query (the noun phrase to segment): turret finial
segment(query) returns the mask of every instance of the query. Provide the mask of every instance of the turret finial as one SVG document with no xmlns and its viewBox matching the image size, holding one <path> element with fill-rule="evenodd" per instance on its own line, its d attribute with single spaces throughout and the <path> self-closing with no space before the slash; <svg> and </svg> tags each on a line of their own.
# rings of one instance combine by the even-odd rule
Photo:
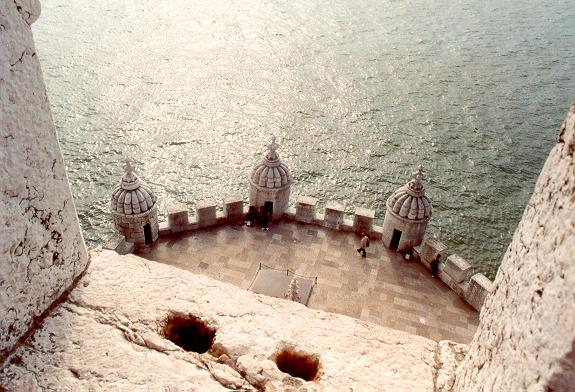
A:
<svg viewBox="0 0 575 392">
<path fill-rule="evenodd" d="M 130 176 L 134 175 L 134 168 L 131 163 L 130 159 L 126 159 L 125 162 L 124 169 L 127 175 Z"/>
<path fill-rule="evenodd" d="M 412 179 L 410 180 L 408 184 L 409 188 L 410 188 L 415 191 L 421 191 L 424 189 L 423 182 L 422 182 L 425 176 L 425 173 L 422 165 L 418 165 L 416 169 L 412 174 Z"/>
<path fill-rule="evenodd" d="M 265 157 L 269 160 L 274 160 L 278 159 L 277 149 L 281 146 L 280 145 L 276 143 L 276 137 L 277 136 L 273 135 L 271 141 L 271 143 L 266 147 L 268 147 L 268 151 Z"/>
<path fill-rule="evenodd" d="M 140 180 L 139 179 L 134 172 L 135 168 L 131 163 L 130 159 L 126 159 L 124 167 L 125 173 L 122 178 L 121 183 L 122 188 L 128 190 L 132 190 L 138 188 L 140 184 Z"/>
</svg>

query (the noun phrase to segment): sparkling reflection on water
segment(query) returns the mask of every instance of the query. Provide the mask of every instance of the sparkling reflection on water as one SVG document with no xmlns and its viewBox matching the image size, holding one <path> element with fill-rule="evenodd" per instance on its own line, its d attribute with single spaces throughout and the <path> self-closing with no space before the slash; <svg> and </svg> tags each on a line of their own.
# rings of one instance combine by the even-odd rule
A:
<svg viewBox="0 0 575 392">
<path fill-rule="evenodd" d="M 193 209 L 195 200 L 241 192 L 247 199 L 247 175 L 273 132 L 283 144 L 280 152 L 294 175 L 293 195 L 302 194 L 345 202 L 350 212 L 359 205 L 375 208 L 381 221 L 387 196 L 406 181 L 417 163 L 423 163 L 428 173 L 427 188 L 435 208 L 429 231 L 436 233 L 451 249 L 471 261 L 475 268 L 492 278 L 524 208 L 574 93 L 575 41 L 574 8 L 565 0 L 548 3 L 533 1 L 449 1 L 393 0 L 278 1 L 166 0 L 84 1 L 44 0 L 42 16 L 33 28 L 76 204 L 88 244 L 101 243 L 112 231 L 108 210 L 109 192 L 122 173 L 121 162 L 127 155 L 135 160 L 139 173 L 158 193 L 162 213 L 171 201 L 181 201 Z"/>
</svg>

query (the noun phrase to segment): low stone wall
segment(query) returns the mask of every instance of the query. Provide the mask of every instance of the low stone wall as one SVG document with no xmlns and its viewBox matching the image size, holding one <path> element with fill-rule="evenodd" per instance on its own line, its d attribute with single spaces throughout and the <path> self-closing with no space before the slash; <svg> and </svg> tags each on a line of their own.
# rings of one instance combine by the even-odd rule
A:
<svg viewBox="0 0 575 392">
<path fill-rule="evenodd" d="M 472 267 L 467 261 L 457 254 L 452 254 L 443 261 L 446 252 L 448 247 L 435 238 L 427 237 L 421 245 L 414 248 L 414 256 L 417 259 L 449 287 L 474 308 L 478 311 L 480 311 L 485 299 L 494 289 L 493 283 L 481 273 L 472 274 Z"/>
</svg>

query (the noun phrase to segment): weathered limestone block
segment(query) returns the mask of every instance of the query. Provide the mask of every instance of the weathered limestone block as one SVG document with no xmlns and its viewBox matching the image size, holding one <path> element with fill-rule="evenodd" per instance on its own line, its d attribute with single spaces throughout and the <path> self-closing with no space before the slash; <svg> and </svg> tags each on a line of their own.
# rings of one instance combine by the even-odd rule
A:
<svg viewBox="0 0 575 392">
<path fill-rule="evenodd" d="M 239 196 L 232 196 L 224 199 L 224 213 L 226 216 L 228 222 L 237 222 L 243 220 L 244 216 L 244 202 L 243 197 Z"/>
<path fill-rule="evenodd" d="M 311 223 L 315 217 L 316 209 L 318 201 L 316 198 L 311 197 L 307 196 L 299 195 L 296 202 L 296 220 L 302 222 Z"/>
<path fill-rule="evenodd" d="M 204 200 L 198 202 L 196 206 L 197 208 L 197 218 L 199 226 L 200 227 L 214 226 L 217 222 L 216 209 L 216 205 L 213 201 L 209 200 Z"/>
<path fill-rule="evenodd" d="M 88 259 L 69 187 L 38 59 L 29 24 L 38 17 L 40 10 L 38 1 L 0 1 L 0 363 L 22 335 L 28 331 L 34 318 L 39 315 L 71 285 L 74 280 L 86 267 Z"/>
<path fill-rule="evenodd" d="M 187 230 L 189 223 L 188 209 L 183 205 L 178 203 L 171 205 L 168 209 L 168 224 L 172 233 L 176 233 Z"/>
<path fill-rule="evenodd" d="M 458 255 L 453 254 L 446 259 L 442 274 L 448 274 L 456 283 L 460 283 L 467 279 L 468 276 L 471 271 L 471 265 L 464 259 Z"/>
<path fill-rule="evenodd" d="M 571 391 L 575 383 L 575 267 L 574 259 L 575 251 L 575 106 L 573 104 L 561 129 L 557 143 L 551 152 L 536 184 L 534 192 L 504 257 L 494 282 L 495 292 L 488 296 L 481 311 L 479 327 L 464 361 L 457 371 L 454 390 L 470 392 L 481 391 Z"/>
<path fill-rule="evenodd" d="M 134 249 L 134 243 L 126 241 L 125 237 L 124 237 L 118 233 L 114 233 L 106 242 L 103 246 L 103 249 L 112 250 L 116 252 L 121 255 L 132 253 Z"/>
<path fill-rule="evenodd" d="M 452 392 L 452 388 L 455 380 L 455 371 L 463 359 L 467 351 L 467 345 L 463 344 L 459 344 L 449 341 L 440 341 L 438 344 L 438 356 L 435 392 Z"/>
<path fill-rule="evenodd" d="M 358 207 L 355 211 L 354 215 L 353 226 L 353 230 L 357 233 L 363 233 L 370 234 L 372 230 L 373 223 L 375 216 L 375 211 L 369 209 Z"/>
<path fill-rule="evenodd" d="M 480 311 L 483 304 L 488 295 L 494 290 L 493 282 L 492 282 L 486 277 L 482 273 L 477 273 L 471 277 L 468 288 L 465 294 L 465 298 L 467 302 L 473 306 L 476 310 Z"/>
<path fill-rule="evenodd" d="M 415 248 L 416 251 L 419 255 L 421 262 L 429 269 L 431 269 L 431 264 L 437 257 L 442 258 L 444 254 L 448 247 L 442 243 L 438 240 L 432 237 L 426 237 L 421 245 Z"/>
<path fill-rule="evenodd" d="M 343 204 L 333 201 L 328 201 L 325 209 L 324 218 L 324 222 L 325 226 L 334 229 L 339 230 L 341 225 L 343 224 L 344 216 L 345 212 L 345 208 Z"/>
<path fill-rule="evenodd" d="M 30 341 L 15 352 L 13 362 L 0 371 L 0 378 L 7 390 L 90 390 L 135 390 L 144 386 L 148 390 L 186 390 L 221 391 L 230 389 L 284 391 L 294 390 L 321 391 L 434 391 L 434 374 L 443 374 L 447 384 L 458 353 L 437 356 L 438 344 L 431 340 L 344 316 L 313 310 L 295 302 L 256 294 L 206 277 L 132 255 L 120 256 L 110 250 L 92 254 L 92 262 L 87 274 L 65 302 L 58 307 L 45 321 L 44 326 Z M 210 355 L 188 352 L 160 335 L 166 315 L 175 314 L 197 316 L 217 331 Z M 315 381 L 305 381 L 280 371 L 274 360 L 283 349 L 308 355 L 319 359 L 319 378 Z"/>
</svg>

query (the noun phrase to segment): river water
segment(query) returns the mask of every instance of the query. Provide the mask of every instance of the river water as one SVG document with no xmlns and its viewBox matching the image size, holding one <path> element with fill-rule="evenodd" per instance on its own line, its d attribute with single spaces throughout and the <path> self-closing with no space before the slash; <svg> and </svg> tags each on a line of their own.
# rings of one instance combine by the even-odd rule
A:
<svg viewBox="0 0 575 392">
<path fill-rule="evenodd" d="M 423 164 L 427 172 L 426 186 L 435 210 L 428 230 L 473 264 L 475 270 L 493 278 L 575 93 L 575 10 L 571 1 L 495 0 L 474 1 L 372 0 L 289 1 L 271 0 L 130 0 L 116 1 L 42 0 L 43 12 L 33 31 L 82 228 L 88 244 L 100 244 L 113 231 L 108 206 L 110 191 L 122 175 L 122 160 L 132 157 L 140 175 L 157 193 L 162 214 L 169 203 L 179 200 L 193 210 L 195 200 L 241 192 L 247 198 L 248 172 L 259 159 L 272 133 L 278 136 L 281 156 L 291 169 L 294 180 L 292 195 L 302 194 L 345 202 L 351 213 L 356 205 L 375 209 L 381 223 L 388 195 L 407 181 L 416 164 Z"/>
</svg>

